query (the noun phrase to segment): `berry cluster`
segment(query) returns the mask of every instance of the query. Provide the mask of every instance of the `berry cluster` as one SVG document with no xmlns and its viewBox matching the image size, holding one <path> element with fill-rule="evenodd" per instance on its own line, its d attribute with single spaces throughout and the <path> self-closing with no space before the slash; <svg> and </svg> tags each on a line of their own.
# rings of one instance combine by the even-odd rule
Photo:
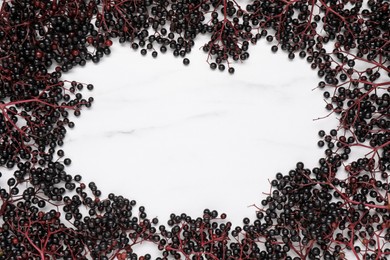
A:
<svg viewBox="0 0 390 260">
<path fill-rule="evenodd" d="M 0 259 L 152 259 L 150 254 L 138 255 L 134 246 L 143 243 L 156 246 L 160 253 L 156 259 L 226 260 L 245 259 L 387 259 L 390 254 L 390 186 L 389 181 L 390 157 L 390 3 L 385 0 L 251 0 L 246 4 L 231 0 L 3 0 L 0 9 L 0 167 L 14 174 L 6 179 L 0 172 Z M 145 55 L 149 53 L 154 57 L 167 52 L 183 59 L 183 65 L 190 65 L 188 57 L 198 35 L 206 35 L 209 40 L 202 46 L 211 69 L 235 73 L 234 65 L 249 58 L 249 47 L 263 39 L 270 43 L 272 52 L 285 51 L 289 59 L 306 59 L 321 80 L 317 87 L 323 94 L 328 112 L 337 116 L 338 127 L 327 132 L 320 130 L 318 146 L 326 150 L 315 168 L 309 170 L 300 162 L 286 174 L 278 173 L 271 182 L 271 190 L 256 208 L 255 217 L 242 219 L 244 224 L 234 227 L 224 214 L 207 208 L 200 217 L 194 218 L 185 214 L 171 215 L 167 225 L 160 225 L 157 218 L 149 219 L 143 206 L 136 208 L 136 202 L 114 194 L 102 199 L 101 192 L 94 183 L 84 184 L 80 176 L 67 173 L 65 168 L 72 163 L 61 148 L 68 129 L 74 126 L 68 114 L 79 116 L 83 108 L 92 106 L 93 98 L 83 96 L 83 89 L 93 90 L 92 84 L 63 79 L 63 74 L 90 61 L 99 63 L 116 40 Z M 366 155 L 360 158 L 354 151 L 363 149 Z"/>
</svg>

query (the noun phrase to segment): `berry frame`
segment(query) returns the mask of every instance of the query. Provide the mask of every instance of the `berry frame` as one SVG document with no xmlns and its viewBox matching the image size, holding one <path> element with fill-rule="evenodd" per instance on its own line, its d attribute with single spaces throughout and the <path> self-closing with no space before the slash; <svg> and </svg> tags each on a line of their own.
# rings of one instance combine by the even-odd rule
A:
<svg viewBox="0 0 390 260">
<path fill-rule="evenodd" d="M 225 0 L 200 1 L 76 0 L 11 0 L 2 2 L 0 15 L 0 164 L 13 171 L 14 176 L 6 180 L 1 176 L 0 203 L 0 259 L 48 259 L 52 258 L 75 259 L 150 259 L 150 254 L 138 256 L 133 247 L 148 240 L 162 252 L 158 259 L 344 259 L 351 255 L 357 259 L 387 259 L 390 251 L 387 247 L 390 240 L 390 215 L 388 172 L 390 168 L 390 136 L 389 132 L 390 80 L 390 6 L 388 1 L 295 0 L 250 1 L 246 4 Z M 69 118 L 70 111 L 78 116 L 83 108 L 92 106 L 93 98 L 83 98 L 83 88 L 93 90 L 93 85 L 62 79 L 62 74 L 91 61 L 97 64 L 104 55 L 109 55 L 114 37 L 138 50 L 144 55 L 151 51 L 154 57 L 170 48 L 174 56 L 182 56 L 184 65 L 190 64 L 186 54 L 190 52 L 199 33 L 211 37 L 203 47 L 211 68 L 234 73 L 233 63 L 249 59 L 248 47 L 260 40 L 278 41 L 271 51 L 284 50 L 290 59 L 305 58 L 321 79 L 317 87 L 323 89 L 329 113 L 339 115 L 338 129 L 319 132 L 319 147 L 327 146 L 317 168 L 308 169 L 300 162 L 285 175 L 277 174 L 271 182 L 273 191 L 257 210 L 256 219 L 244 218 L 243 226 L 233 227 L 224 214 L 205 209 L 201 218 L 172 214 L 167 226 L 159 224 L 157 219 L 148 219 L 143 207 L 135 210 L 136 202 L 113 194 L 101 199 L 101 192 L 94 183 L 83 184 L 80 176 L 73 176 L 65 171 L 71 160 L 57 161 L 65 154 L 61 149 L 67 130 L 75 125 Z M 369 150 L 367 156 L 356 159 L 352 156 L 357 147 Z M 82 213 L 80 206 L 89 208 L 87 214 Z M 48 203 L 53 208 L 46 211 Z"/>
</svg>

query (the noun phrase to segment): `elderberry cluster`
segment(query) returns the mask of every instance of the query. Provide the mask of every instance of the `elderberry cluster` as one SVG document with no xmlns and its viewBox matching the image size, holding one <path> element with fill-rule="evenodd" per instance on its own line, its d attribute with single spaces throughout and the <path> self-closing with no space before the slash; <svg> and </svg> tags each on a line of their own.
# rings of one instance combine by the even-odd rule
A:
<svg viewBox="0 0 390 260">
<path fill-rule="evenodd" d="M 388 259 L 390 254 L 390 197 L 389 192 L 390 146 L 390 3 L 385 0 L 250 0 L 246 4 L 231 0 L 3 0 L 0 9 L 0 168 L 5 170 L 0 175 L 0 259 L 152 259 L 152 254 L 138 255 L 135 248 L 142 244 L 154 245 L 160 253 L 155 259 L 227 260 L 244 259 Z M 149 219 L 143 206 L 136 207 L 136 202 L 114 193 L 103 199 L 95 183 L 83 183 L 81 176 L 68 173 L 66 167 L 72 163 L 61 148 L 68 129 L 75 127 L 69 115 L 81 116 L 81 109 L 92 107 L 93 97 L 85 97 L 84 90 L 93 90 L 94 85 L 63 79 L 67 72 L 90 62 L 98 63 L 111 52 L 111 46 L 118 41 L 143 55 L 155 57 L 168 52 L 183 59 L 183 65 L 190 65 L 189 55 L 199 34 L 208 37 L 202 44 L 210 69 L 235 73 L 234 65 L 249 59 L 249 47 L 264 39 L 270 44 L 272 52 L 284 51 L 290 60 L 304 58 L 319 77 L 318 87 L 326 102 L 325 109 L 338 120 L 338 127 L 329 131 L 320 130 L 317 145 L 325 151 L 315 168 L 308 169 L 300 162 L 286 174 L 278 173 L 271 182 L 271 191 L 256 207 L 256 216 L 244 218 L 242 225 L 235 226 L 227 220 L 226 214 L 207 209 L 199 217 L 171 214 L 167 225 L 160 224 L 157 218 Z M 364 151 L 365 156 L 359 156 L 356 150 Z"/>
</svg>

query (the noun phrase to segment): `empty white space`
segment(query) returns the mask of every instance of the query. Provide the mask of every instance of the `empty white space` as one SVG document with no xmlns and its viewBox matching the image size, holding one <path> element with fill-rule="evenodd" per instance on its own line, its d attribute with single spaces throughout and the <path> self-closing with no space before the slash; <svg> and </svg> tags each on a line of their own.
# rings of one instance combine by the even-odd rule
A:
<svg viewBox="0 0 390 260">
<path fill-rule="evenodd" d="M 91 109 L 84 110 L 80 118 L 74 119 L 76 127 L 68 133 L 63 149 L 73 162 L 69 172 L 73 174 L 82 174 L 84 182 L 94 181 L 106 197 L 111 192 L 133 199 L 145 206 L 149 217 L 158 216 L 164 223 L 171 213 L 187 213 L 194 217 L 201 216 L 204 208 L 214 209 L 228 214 L 228 218 L 239 225 L 243 217 L 254 217 L 255 209 L 249 205 L 258 204 L 270 188 L 269 182 L 277 172 L 287 173 L 298 161 L 302 161 L 309 167 L 315 166 L 323 152 L 316 146 L 318 130 L 336 123 L 331 118 L 314 122 L 312 119 L 327 115 L 320 90 L 314 90 L 319 80 L 307 62 L 298 58 L 291 62 L 284 53 L 272 54 L 269 44 L 261 43 L 251 48 L 249 60 L 241 64 L 233 64 L 237 72 L 233 75 L 210 70 L 206 61 L 207 55 L 196 47 L 188 57 L 191 61 L 190 66 L 184 66 L 181 59 L 168 53 L 155 59 L 149 54 L 145 58 L 128 47 L 115 42 L 110 56 L 105 58 L 97 65 L 90 63 L 84 68 L 77 68 L 63 76 L 67 79 L 94 84 L 95 88 L 93 92 L 85 92 L 85 96 L 93 96 L 95 100 Z"/>
</svg>

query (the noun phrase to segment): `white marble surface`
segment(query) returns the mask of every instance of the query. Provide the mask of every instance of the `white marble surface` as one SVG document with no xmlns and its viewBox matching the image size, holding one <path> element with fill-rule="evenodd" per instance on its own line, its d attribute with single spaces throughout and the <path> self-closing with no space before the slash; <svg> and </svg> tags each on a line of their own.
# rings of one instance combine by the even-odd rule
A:
<svg viewBox="0 0 390 260">
<path fill-rule="evenodd" d="M 181 59 L 169 54 L 160 54 L 156 60 L 149 54 L 145 57 L 127 47 L 115 42 L 110 56 L 97 65 L 91 63 L 84 68 L 78 68 L 63 76 L 67 79 L 94 84 L 94 92 L 85 92 L 85 96 L 91 95 L 96 99 L 92 108 L 84 111 L 79 119 L 75 119 L 76 127 L 68 133 L 64 147 L 66 154 L 73 162 L 69 172 L 82 174 L 84 182 L 94 181 L 106 196 L 111 192 L 137 200 L 138 204 L 146 207 L 149 217 L 158 216 L 164 223 L 171 213 L 187 213 L 193 216 L 200 216 L 204 208 L 216 209 L 220 212 L 226 212 L 234 224 L 240 224 L 243 217 L 254 217 L 255 209 L 249 205 L 258 204 L 270 188 L 269 182 L 278 171 L 286 173 L 300 160 L 310 167 L 315 166 L 323 151 L 316 147 L 318 129 L 335 125 L 334 118 L 317 121 L 312 120 L 327 114 L 321 91 L 312 89 L 318 84 L 317 72 L 312 71 L 306 61 L 298 58 L 291 63 L 286 54 L 271 54 L 270 44 L 263 42 L 251 48 L 251 58 L 243 64 L 234 65 L 237 72 L 233 75 L 210 70 L 206 61 L 207 56 L 199 49 L 201 38 L 189 56 L 192 64 L 184 66 Z"/>
</svg>

